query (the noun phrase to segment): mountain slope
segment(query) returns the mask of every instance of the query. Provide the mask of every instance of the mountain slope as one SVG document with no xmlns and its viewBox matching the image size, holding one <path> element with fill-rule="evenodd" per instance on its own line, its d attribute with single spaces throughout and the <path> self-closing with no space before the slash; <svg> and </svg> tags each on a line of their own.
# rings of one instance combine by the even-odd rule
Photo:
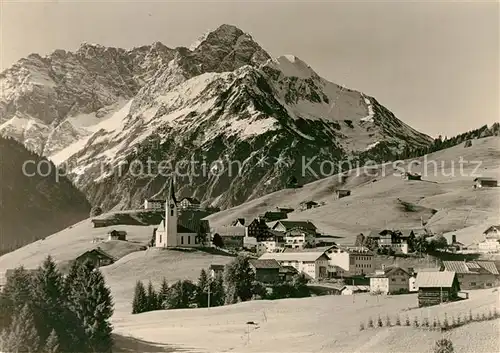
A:
<svg viewBox="0 0 500 353">
<path fill-rule="evenodd" d="M 482 233 L 488 226 L 499 223 L 500 188 L 472 189 L 473 179 L 478 176 L 500 177 L 500 137 L 488 137 L 474 140 L 471 147 L 464 149 L 464 143 L 444 150 L 396 164 L 390 163 L 374 166 L 365 171 L 355 169 L 345 172 L 346 177 L 336 175 L 305 185 L 301 188 L 281 190 L 217 213 L 208 217 L 212 227 L 230 224 L 235 219 L 239 217 L 249 220 L 276 207 L 289 207 L 297 210 L 287 215 L 291 220 L 310 220 L 318 226 L 320 232 L 338 237 L 338 242 L 342 244 L 353 244 L 357 234 L 381 228 L 419 228 L 423 219 L 428 229 L 436 233 L 449 232 L 447 236 L 451 241 L 451 235 L 456 233 L 458 241 L 468 245 L 482 238 Z M 413 181 L 403 180 L 399 174 L 405 169 L 422 174 L 422 181 Z M 325 205 L 305 211 L 299 211 L 299 202 L 312 200 Z M 338 189 L 348 189 L 352 192 L 351 196 L 336 200 L 334 191 Z M 464 162 L 461 172 L 460 163 L 462 157 Z M 405 202 L 415 207 L 404 207 Z"/>
<path fill-rule="evenodd" d="M 302 184 L 325 176 L 325 166 L 331 170 L 330 175 L 339 170 L 336 162 L 348 158 L 364 160 L 369 152 L 379 162 L 399 153 L 407 146 L 426 147 L 432 140 L 403 123 L 375 99 L 360 92 L 341 87 L 320 77 L 303 61 L 293 56 L 284 56 L 273 59 L 247 34 L 234 26 L 223 25 L 204 36 L 193 47 L 170 49 L 160 44 L 128 50 L 109 48 L 85 44 L 76 53 L 56 52 L 46 58 L 31 56 L 0 75 L 0 80 L 7 89 L 0 103 L 0 132 L 20 140 L 26 145 L 47 155 L 57 164 L 63 164 L 75 184 L 84 190 L 92 204 L 101 204 L 105 209 L 137 207 L 144 197 L 163 194 L 170 173 L 183 164 L 177 172 L 181 195 L 196 197 L 220 207 L 230 207 L 284 187 L 289 176 L 295 174 Z M 34 106 L 27 99 L 45 104 L 44 113 L 33 114 Z M 143 170 L 149 158 L 155 163 L 151 170 Z M 161 161 L 167 166 L 160 174 L 157 166 Z M 79 73 L 85 71 L 94 79 L 84 79 Z M 309 168 L 301 173 L 309 159 L 314 159 Z M 195 169 L 187 170 L 186 165 L 196 165 Z M 230 172 L 228 164 L 237 169 Z"/>
<path fill-rule="evenodd" d="M 82 219 L 88 217 L 90 206 L 84 195 L 72 185 L 66 177 L 56 177 L 55 166 L 45 159 L 29 151 L 21 144 L 13 140 L 0 137 L 0 252 L 10 251 L 23 246 L 37 239 L 41 239 Z M 42 176 L 35 171 L 39 165 Z M 33 163 L 23 164 L 30 161 Z M 23 172 L 24 165 L 26 173 Z"/>
</svg>

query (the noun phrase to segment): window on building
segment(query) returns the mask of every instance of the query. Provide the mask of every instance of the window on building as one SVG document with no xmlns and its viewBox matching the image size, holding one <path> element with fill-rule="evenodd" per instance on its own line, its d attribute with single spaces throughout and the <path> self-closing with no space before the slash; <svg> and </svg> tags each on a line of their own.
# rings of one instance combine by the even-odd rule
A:
<svg viewBox="0 0 500 353">
<path fill-rule="evenodd" d="M 395 278 L 391 278 L 391 279 L 392 282 L 396 282 L 396 279 Z"/>
<path fill-rule="evenodd" d="M 487 288 L 488 287 L 492 287 L 492 283 L 486 283 Z"/>
<path fill-rule="evenodd" d="M 476 286 L 476 282 L 471 282 L 470 285 L 472 286 Z"/>
<path fill-rule="evenodd" d="M 190 244 L 190 240 L 191 238 L 188 234 L 187 239 L 187 244 Z"/>
<path fill-rule="evenodd" d="M 174 216 L 174 210 L 171 210 L 170 212 L 170 216 Z"/>
<path fill-rule="evenodd" d="M 184 244 L 184 239 L 182 235 L 181 238 L 181 245 Z"/>
</svg>

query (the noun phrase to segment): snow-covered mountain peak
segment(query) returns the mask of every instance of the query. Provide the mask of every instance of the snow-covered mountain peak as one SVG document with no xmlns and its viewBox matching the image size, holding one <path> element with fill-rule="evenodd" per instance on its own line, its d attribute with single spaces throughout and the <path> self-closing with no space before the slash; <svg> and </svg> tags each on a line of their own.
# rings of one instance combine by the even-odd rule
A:
<svg viewBox="0 0 500 353">
<path fill-rule="evenodd" d="M 409 142 L 417 146 L 425 146 L 430 139 L 401 122 L 372 97 L 340 86 L 321 77 L 304 61 L 293 55 L 280 56 L 274 59 L 248 34 L 233 25 L 223 25 L 206 33 L 190 47 L 170 48 L 159 42 L 130 49 L 123 49 L 85 43 L 75 52 L 58 50 L 47 56 L 31 55 L 0 74 L 0 134 L 16 138 L 30 148 L 49 157 L 58 165 L 64 162 L 75 183 L 85 190 L 94 204 L 102 204 L 106 207 L 129 206 L 136 202 L 128 197 L 142 199 L 158 192 L 159 181 L 143 187 L 133 182 L 137 178 L 131 177 L 129 181 L 107 179 L 110 175 L 101 166 L 112 168 L 122 161 L 146 156 L 175 161 L 193 156 L 207 156 L 209 162 L 230 154 L 232 160 L 243 161 L 247 169 L 243 177 L 233 181 L 223 177 L 202 177 L 190 182 L 193 186 L 189 194 L 204 200 L 218 199 L 225 206 L 234 205 L 251 197 L 276 190 L 285 177 L 299 166 L 281 169 L 259 167 L 253 158 L 258 154 L 273 158 L 284 155 L 298 163 L 298 155 L 319 155 L 334 160 L 369 151 L 373 153 L 397 151 Z"/>
<path fill-rule="evenodd" d="M 272 60 L 269 64 L 275 68 L 281 71 L 285 76 L 292 77 L 296 77 L 300 78 L 307 79 L 311 77 L 319 77 L 310 66 L 303 61 L 297 57 L 293 55 L 284 55 L 279 57 Z"/>
</svg>

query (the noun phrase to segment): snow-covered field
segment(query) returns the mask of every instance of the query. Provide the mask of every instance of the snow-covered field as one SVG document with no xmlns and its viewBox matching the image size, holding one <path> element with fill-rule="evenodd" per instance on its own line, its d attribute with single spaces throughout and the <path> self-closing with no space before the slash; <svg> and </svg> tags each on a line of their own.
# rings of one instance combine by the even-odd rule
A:
<svg viewBox="0 0 500 353">
<path fill-rule="evenodd" d="M 491 347 L 498 347 L 499 342 L 498 335 L 499 321 L 477 323 L 460 328 L 444 334 L 403 327 L 374 329 L 359 331 L 360 322 L 366 323 L 370 317 L 374 319 L 390 315 L 394 323 L 397 314 L 404 320 L 407 314 L 412 319 L 416 316 L 421 320 L 427 316 L 431 321 L 435 315 L 444 318 L 445 312 L 450 317 L 462 312 L 462 317 L 472 309 L 473 313 L 486 311 L 498 305 L 499 293 L 486 290 L 471 292 L 470 300 L 422 309 L 406 310 L 416 306 L 417 300 L 416 295 L 386 296 L 375 297 L 368 294 L 352 296 L 327 296 L 299 299 L 247 302 L 229 306 L 206 309 L 190 309 L 152 312 L 135 315 L 116 313 L 113 323 L 117 333 L 136 337 L 147 341 L 173 345 L 199 352 L 308 352 L 430 352 L 435 341 L 443 336 L 450 337 L 455 344 L 456 352 L 492 352 Z M 246 325 L 252 320 L 258 325 Z M 465 332 L 469 336 L 468 340 L 462 337 Z"/>
</svg>

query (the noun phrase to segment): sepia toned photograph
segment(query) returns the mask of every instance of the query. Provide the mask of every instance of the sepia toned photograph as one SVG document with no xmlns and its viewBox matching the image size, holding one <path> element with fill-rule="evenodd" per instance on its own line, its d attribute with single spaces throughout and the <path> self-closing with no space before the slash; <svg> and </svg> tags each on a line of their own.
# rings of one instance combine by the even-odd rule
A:
<svg viewBox="0 0 500 353">
<path fill-rule="evenodd" d="M 232 0 L 0 0 L 0 353 L 499 353 L 500 347 L 500 1 L 323 0 Z"/>
</svg>

